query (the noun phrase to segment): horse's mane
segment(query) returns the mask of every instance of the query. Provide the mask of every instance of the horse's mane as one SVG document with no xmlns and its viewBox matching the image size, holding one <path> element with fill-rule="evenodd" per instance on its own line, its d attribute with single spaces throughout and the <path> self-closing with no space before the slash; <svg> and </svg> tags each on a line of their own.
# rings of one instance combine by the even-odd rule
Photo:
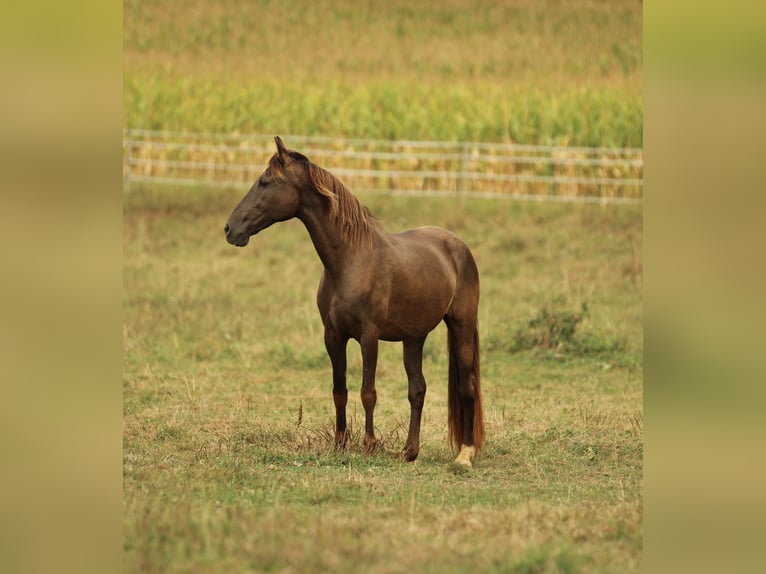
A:
<svg viewBox="0 0 766 574">
<path fill-rule="evenodd" d="M 349 241 L 356 245 L 371 244 L 372 238 L 371 232 L 376 220 L 369 210 L 351 193 L 341 181 L 328 171 L 313 163 L 305 155 L 289 149 L 288 153 L 291 158 L 305 163 L 310 180 L 316 191 L 328 199 L 329 207 L 329 218 L 334 222 Z M 273 176 L 278 179 L 282 179 L 282 166 L 276 153 L 271 159 L 269 163 Z"/>
</svg>

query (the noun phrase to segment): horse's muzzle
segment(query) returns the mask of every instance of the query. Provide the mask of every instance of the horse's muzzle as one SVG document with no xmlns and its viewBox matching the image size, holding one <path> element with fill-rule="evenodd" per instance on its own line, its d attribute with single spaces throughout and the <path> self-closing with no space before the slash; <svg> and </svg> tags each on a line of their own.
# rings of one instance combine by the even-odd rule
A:
<svg viewBox="0 0 766 574">
<path fill-rule="evenodd" d="M 227 223 L 224 228 L 226 239 L 230 244 L 240 247 L 243 247 L 247 245 L 249 241 L 249 235 L 246 233 L 241 233 L 237 235 L 232 234 L 231 231 L 232 231 L 228 223 Z"/>
</svg>

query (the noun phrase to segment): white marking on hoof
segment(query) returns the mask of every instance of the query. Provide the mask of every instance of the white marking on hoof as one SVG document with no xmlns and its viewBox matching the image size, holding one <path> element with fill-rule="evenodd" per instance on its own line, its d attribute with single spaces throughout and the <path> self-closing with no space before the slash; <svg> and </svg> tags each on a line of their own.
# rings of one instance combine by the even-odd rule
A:
<svg viewBox="0 0 766 574">
<path fill-rule="evenodd" d="M 459 454 L 455 460 L 455 463 L 468 467 L 472 467 L 472 461 L 475 455 L 475 448 L 472 446 L 462 445 L 461 449 Z"/>
</svg>

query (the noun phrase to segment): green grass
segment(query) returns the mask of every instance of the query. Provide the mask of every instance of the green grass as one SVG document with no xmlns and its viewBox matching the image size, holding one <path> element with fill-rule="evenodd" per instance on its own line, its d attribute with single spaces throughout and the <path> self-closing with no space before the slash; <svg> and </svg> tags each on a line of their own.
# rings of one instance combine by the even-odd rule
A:
<svg viewBox="0 0 766 574">
<path fill-rule="evenodd" d="M 487 446 L 470 473 L 454 469 L 446 437 L 446 333 L 439 326 L 425 345 L 424 371 L 428 384 L 420 457 L 413 465 L 399 462 L 396 455 L 405 442 L 409 407 L 400 344 L 381 344 L 376 425 L 383 447 L 375 456 L 362 455 L 363 412 L 358 395 L 362 368 L 357 344 L 349 344 L 349 409 L 352 437 L 346 453 L 332 451 L 333 416 L 329 360 L 325 358 L 315 292 L 322 269 L 305 230 L 296 220 L 267 229 L 242 250 L 226 244 L 221 228 L 243 190 L 183 190 L 134 186 L 124 201 L 124 558 L 126 572 L 350 571 L 389 572 L 638 572 L 642 563 L 643 472 L 642 387 L 641 207 L 535 205 L 516 202 L 371 196 L 361 198 L 391 232 L 427 223 L 448 227 L 465 239 L 477 257 L 482 281 L 480 325 Z M 558 336 L 542 344 L 541 327 Z"/>
<path fill-rule="evenodd" d="M 319 84 L 262 80 L 255 83 L 225 82 L 209 79 L 190 79 L 172 83 L 164 78 L 144 78 L 131 75 L 125 81 L 126 122 L 128 126 L 141 128 L 231 133 L 270 133 L 312 135 L 323 134 L 380 139 L 406 139 L 472 141 L 503 141 L 574 146 L 638 147 L 642 145 L 642 106 L 640 98 L 626 98 L 624 94 L 612 89 L 580 88 L 533 88 L 503 87 L 483 82 L 441 89 L 433 85 L 401 80 L 382 81 L 374 80 L 362 85 L 332 81 Z"/>
<path fill-rule="evenodd" d="M 284 9 L 271 2 L 163 2 L 127 1 L 124 13 L 124 114 L 126 127 L 195 131 L 346 136 L 392 139 L 436 139 L 600 146 L 642 147 L 642 4 L 635 2 L 473 2 L 458 0 L 442 3 L 403 1 L 362 4 L 345 0 L 330 2 L 294 2 Z"/>
</svg>

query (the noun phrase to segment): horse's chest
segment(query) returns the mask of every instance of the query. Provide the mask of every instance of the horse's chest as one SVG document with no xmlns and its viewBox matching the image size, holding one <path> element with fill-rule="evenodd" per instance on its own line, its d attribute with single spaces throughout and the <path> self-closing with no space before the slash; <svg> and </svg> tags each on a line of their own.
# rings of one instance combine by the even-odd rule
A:
<svg viewBox="0 0 766 574">
<path fill-rule="evenodd" d="M 371 285 L 365 285 L 350 283 L 338 285 L 333 285 L 328 282 L 321 287 L 318 299 L 319 308 L 324 324 L 337 332 L 358 339 L 364 326 L 376 322 L 385 311 L 385 299 L 386 286 L 381 284 Z"/>
<path fill-rule="evenodd" d="M 376 314 L 374 311 L 374 298 L 364 293 L 358 293 L 353 296 L 349 293 L 344 296 L 336 296 L 332 299 L 328 315 L 331 322 L 338 331 L 343 332 L 354 338 L 358 338 L 361 334 L 362 326 L 370 321 Z"/>
</svg>

